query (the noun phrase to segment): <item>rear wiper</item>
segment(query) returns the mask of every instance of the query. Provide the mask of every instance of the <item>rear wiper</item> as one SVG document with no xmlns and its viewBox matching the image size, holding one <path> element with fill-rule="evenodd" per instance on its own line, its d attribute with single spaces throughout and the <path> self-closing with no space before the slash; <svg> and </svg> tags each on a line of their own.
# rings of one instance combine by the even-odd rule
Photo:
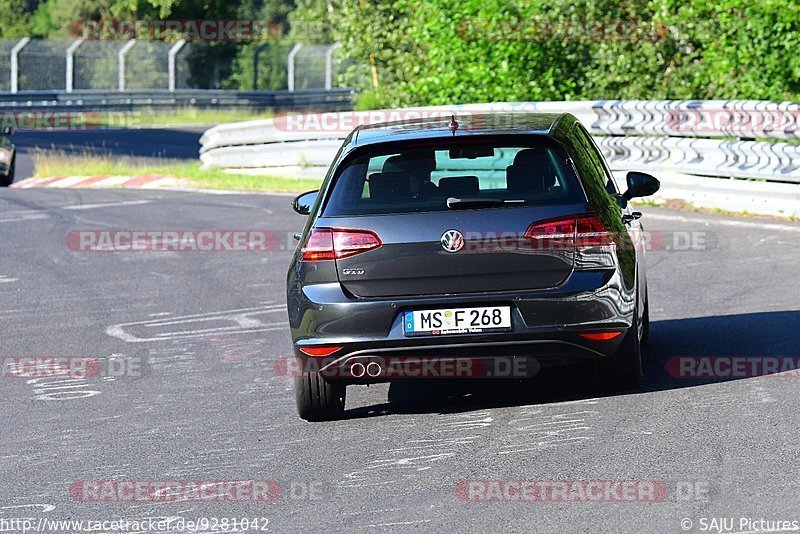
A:
<svg viewBox="0 0 800 534">
<path fill-rule="evenodd" d="M 466 209 L 497 206 L 507 204 L 523 204 L 527 201 L 523 199 L 503 199 L 479 197 L 469 198 L 459 198 L 451 197 L 447 199 L 447 207 L 452 210 L 461 209 Z"/>
</svg>

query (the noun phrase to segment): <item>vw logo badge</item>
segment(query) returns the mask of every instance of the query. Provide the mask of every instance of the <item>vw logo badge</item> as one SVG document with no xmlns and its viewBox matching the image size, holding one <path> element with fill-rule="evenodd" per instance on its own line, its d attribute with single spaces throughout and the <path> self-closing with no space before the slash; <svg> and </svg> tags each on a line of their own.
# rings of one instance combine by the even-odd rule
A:
<svg viewBox="0 0 800 534">
<path fill-rule="evenodd" d="M 440 240 L 441 245 L 446 252 L 453 253 L 457 252 L 464 248 L 465 242 L 463 234 L 459 231 L 454 229 L 450 229 L 443 233 Z"/>
</svg>

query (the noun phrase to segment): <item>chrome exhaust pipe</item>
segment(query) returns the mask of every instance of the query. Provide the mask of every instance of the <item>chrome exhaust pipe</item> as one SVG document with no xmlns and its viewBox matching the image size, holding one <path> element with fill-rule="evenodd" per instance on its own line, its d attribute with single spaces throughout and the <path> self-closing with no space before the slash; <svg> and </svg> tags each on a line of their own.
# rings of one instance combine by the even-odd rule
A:
<svg viewBox="0 0 800 534">
<path fill-rule="evenodd" d="M 350 371 L 351 375 L 355 378 L 360 378 L 364 376 L 366 369 L 363 364 L 359 362 L 354 362 L 350 367 Z"/>
<path fill-rule="evenodd" d="M 374 378 L 379 376 L 382 372 L 382 366 L 378 363 L 373 361 L 368 363 L 366 367 L 366 372 L 369 376 Z"/>
</svg>

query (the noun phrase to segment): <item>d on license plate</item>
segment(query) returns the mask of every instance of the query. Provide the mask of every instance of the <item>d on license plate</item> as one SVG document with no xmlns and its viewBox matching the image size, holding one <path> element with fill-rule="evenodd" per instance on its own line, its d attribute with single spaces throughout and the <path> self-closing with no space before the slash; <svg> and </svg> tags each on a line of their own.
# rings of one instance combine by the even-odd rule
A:
<svg viewBox="0 0 800 534">
<path fill-rule="evenodd" d="M 419 334 L 429 334 L 433 335 L 459 333 L 476 333 L 511 330 L 511 310 L 509 306 L 500 306 L 497 307 L 457 308 L 430 310 L 408 311 L 404 313 L 404 331 L 406 335 Z"/>
</svg>

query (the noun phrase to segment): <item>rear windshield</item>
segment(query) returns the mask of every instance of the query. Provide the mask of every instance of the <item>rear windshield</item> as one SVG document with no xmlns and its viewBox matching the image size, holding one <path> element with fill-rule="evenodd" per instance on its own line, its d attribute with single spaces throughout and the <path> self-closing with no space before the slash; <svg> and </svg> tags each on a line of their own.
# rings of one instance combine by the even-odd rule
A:
<svg viewBox="0 0 800 534">
<path fill-rule="evenodd" d="M 493 199 L 514 202 L 518 205 L 545 205 L 579 203 L 586 200 L 565 152 L 560 146 L 544 138 L 535 144 L 506 143 L 490 140 L 477 144 L 453 143 L 446 140 L 435 146 L 397 147 L 389 149 L 387 145 L 378 146 L 378 151 L 356 157 L 347 161 L 337 170 L 333 190 L 323 212 L 323 216 L 345 216 L 369 214 L 441 211 L 447 210 L 447 199 Z"/>
</svg>

